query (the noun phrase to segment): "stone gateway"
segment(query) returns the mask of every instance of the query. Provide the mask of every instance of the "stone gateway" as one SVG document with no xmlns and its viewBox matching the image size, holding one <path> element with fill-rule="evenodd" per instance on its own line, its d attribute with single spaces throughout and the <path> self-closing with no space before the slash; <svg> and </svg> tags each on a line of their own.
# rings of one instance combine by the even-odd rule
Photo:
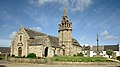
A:
<svg viewBox="0 0 120 67">
<path fill-rule="evenodd" d="M 64 15 L 62 17 L 61 23 L 59 24 L 58 37 L 53 36 L 49 35 L 39 32 L 23 27 L 21 27 L 15 36 L 12 42 L 11 49 L 11 55 L 20 56 L 26 56 L 30 53 L 35 53 L 37 57 L 52 57 L 56 55 L 61 56 L 65 55 L 69 55 L 71 56 L 73 55 L 81 52 L 81 47 L 77 40 L 73 38 L 72 37 L 72 24 L 68 19 L 67 15 L 66 14 L 66 8 L 64 8 Z"/>
</svg>

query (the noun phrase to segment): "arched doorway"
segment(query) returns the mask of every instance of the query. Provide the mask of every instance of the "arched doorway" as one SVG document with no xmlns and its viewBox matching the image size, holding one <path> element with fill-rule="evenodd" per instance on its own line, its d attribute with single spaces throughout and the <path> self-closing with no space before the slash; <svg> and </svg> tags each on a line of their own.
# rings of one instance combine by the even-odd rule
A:
<svg viewBox="0 0 120 67">
<path fill-rule="evenodd" d="M 63 48 L 63 55 L 65 55 L 65 50 Z"/>
<path fill-rule="evenodd" d="M 22 48 L 20 46 L 18 49 L 18 56 L 22 56 Z"/>
<path fill-rule="evenodd" d="M 49 56 L 48 55 L 48 47 L 46 47 L 45 50 L 45 57 Z"/>
</svg>

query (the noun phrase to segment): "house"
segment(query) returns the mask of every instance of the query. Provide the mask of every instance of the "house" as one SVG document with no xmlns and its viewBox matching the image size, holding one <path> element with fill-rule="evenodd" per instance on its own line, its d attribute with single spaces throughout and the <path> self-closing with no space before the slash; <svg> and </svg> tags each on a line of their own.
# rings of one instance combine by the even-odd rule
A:
<svg viewBox="0 0 120 67">
<path fill-rule="evenodd" d="M 99 55 L 103 57 L 108 57 L 108 54 L 107 56 L 106 51 L 110 49 L 111 50 L 114 52 L 112 56 L 110 57 L 114 56 L 115 57 L 120 56 L 120 53 L 119 44 L 115 45 L 102 45 L 98 46 L 99 51 Z M 92 57 L 96 56 L 98 51 L 97 50 L 97 46 L 87 46 L 83 46 L 82 53 L 86 54 L 85 55 L 86 57 L 86 55 L 90 57 Z M 89 49 L 84 49 L 87 48 L 88 48 L 89 47 Z"/>
<path fill-rule="evenodd" d="M 9 53 L 10 55 L 10 47 L 0 47 L 0 54 L 3 53 Z"/>
</svg>

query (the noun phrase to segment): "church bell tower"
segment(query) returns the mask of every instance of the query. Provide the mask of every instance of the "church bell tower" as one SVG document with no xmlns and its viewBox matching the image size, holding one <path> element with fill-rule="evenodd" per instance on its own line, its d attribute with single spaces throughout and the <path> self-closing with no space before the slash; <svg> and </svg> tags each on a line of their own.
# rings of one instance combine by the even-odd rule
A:
<svg viewBox="0 0 120 67">
<path fill-rule="evenodd" d="M 61 53 L 61 55 L 71 55 L 72 41 L 72 24 L 68 19 L 67 15 L 66 14 L 66 7 L 64 7 L 64 11 L 61 22 L 59 25 L 59 30 L 58 31 L 59 37 L 58 35 L 59 39 L 59 44 L 62 48 Z"/>
</svg>

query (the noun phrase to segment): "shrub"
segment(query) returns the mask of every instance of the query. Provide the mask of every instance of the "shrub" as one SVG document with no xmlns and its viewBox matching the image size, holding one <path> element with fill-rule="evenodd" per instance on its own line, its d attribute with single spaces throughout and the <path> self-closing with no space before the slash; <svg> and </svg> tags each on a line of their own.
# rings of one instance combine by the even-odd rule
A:
<svg viewBox="0 0 120 67">
<path fill-rule="evenodd" d="M 27 58 L 36 58 L 36 54 L 34 53 L 29 53 L 27 56 Z"/>
<path fill-rule="evenodd" d="M 11 57 L 15 57 L 15 55 L 11 55 Z"/>
<path fill-rule="evenodd" d="M 91 59 L 91 62 L 95 62 L 95 60 L 93 59 Z"/>
<path fill-rule="evenodd" d="M 42 57 L 37 57 L 37 59 L 42 59 Z"/>
<path fill-rule="evenodd" d="M 83 53 L 77 53 L 77 56 L 83 56 Z"/>
<path fill-rule="evenodd" d="M 0 61 L 1 60 L 4 58 L 0 57 Z"/>
<path fill-rule="evenodd" d="M 78 59 L 78 62 L 82 62 L 83 60 L 82 59 Z"/>
<path fill-rule="evenodd" d="M 25 58 L 25 55 L 22 57 Z"/>
<path fill-rule="evenodd" d="M 117 60 L 119 60 L 120 62 L 120 56 L 117 56 Z"/>
<path fill-rule="evenodd" d="M 15 56 L 15 58 L 22 58 L 22 56 Z"/>
<path fill-rule="evenodd" d="M 72 55 L 75 56 L 76 56 L 76 54 Z"/>
<path fill-rule="evenodd" d="M 59 55 L 55 54 L 54 57 Z"/>
</svg>

